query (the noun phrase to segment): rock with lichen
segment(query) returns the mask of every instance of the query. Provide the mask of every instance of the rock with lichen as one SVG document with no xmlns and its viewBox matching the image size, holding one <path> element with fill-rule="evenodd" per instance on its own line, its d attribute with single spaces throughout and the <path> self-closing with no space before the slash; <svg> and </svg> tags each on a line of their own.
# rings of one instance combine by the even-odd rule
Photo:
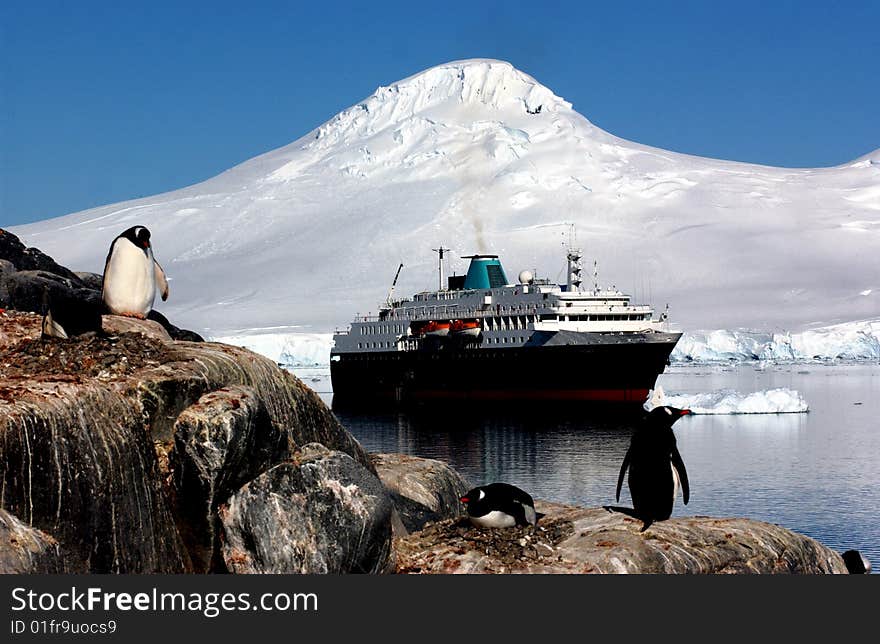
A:
<svg viewBox="0 0 880 644">
<path fill-rule="evenodd" d="M 772 524 L 739 518 L 683 517 L 655 523 L 645 532 L 641 532 L 641 522 L 600 508 L 583 508 L 537 502 L 536 509 L 546 515 L 534 526 L 484 530 L 472 526 L 465 520 L 446 520 L 394 542 L 398 573 L 584 573 L 597 574 L 620 573 L 707 573 L 822 574 L 847 572 L 841 556 L 813 539 Z"/>
<path fill-rule="evenodd" d="M 223 556 L 230 571 L 240 573 L 379 573 L 388 567 L 391 544 L 391 517 L 393 506 L 390 496 L 376 476 L 348 455 L 314 444 L 305 446 L 291 461 L 275 466 L 240 489 L 220 509 L 222 528 Z"/>
</svg>

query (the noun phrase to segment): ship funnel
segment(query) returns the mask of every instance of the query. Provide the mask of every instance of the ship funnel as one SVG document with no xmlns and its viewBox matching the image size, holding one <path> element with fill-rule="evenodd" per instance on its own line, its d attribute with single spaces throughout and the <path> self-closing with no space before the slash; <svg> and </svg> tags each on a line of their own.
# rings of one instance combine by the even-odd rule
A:
<svg viewBox="0 0 880 644">
<path fill-rule="evenodd" d="M 497 255 L 471 255 L 473 256 L 462 256 L 471 260 L 464 283 L 463 289 L 477 289 L 496 288 L 505 286 L 508 282 L 502 266 Z"/>
</svg>

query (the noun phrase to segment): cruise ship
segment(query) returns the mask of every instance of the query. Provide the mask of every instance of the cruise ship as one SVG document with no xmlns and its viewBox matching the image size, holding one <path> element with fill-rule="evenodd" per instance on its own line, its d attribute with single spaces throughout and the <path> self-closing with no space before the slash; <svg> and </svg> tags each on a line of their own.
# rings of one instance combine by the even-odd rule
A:
<svg viewBox="0 0 880 644">
<path fill-rule="evenodd" d="M 346 331 L 336 332 L 330 359 L 334 406 L 363 403 L 396 403 L 444 401 L 581 401 L 641 405 L 668 362 L 668 357 L 682 334 L 668 330 L 668 310 L 658 317 L 651 306 L 634 303 L 630 296 L 612 288 L 581 289 L 581 252 L 570 247 L 567 252 L 568 277 L 565 285 L 538 278 L 530 271 L 521 271 L 515 284 L 509 282 L 498 255 L 482 254 L 465 256 L 470 262 L 466 275 L 450 276 L 443 287 L 443 251 L 441 245 L 439 290 L 418 293 L 409 299 L 393 300 L 390 294 L 376 316 L 358 316 Z"/>
</svg>

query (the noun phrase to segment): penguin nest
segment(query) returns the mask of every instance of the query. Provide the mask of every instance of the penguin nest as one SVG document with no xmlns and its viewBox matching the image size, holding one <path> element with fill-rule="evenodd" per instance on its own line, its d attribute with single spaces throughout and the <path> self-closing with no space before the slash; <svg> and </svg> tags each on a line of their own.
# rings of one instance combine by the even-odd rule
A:
<svg viewBox="0 0 880 644">
<path fill-rule="evenodd" d="M 428 553 L 439 548 L 459 554 L 475 551 L 492 559 L 495 563 L 514 568 L 521 565 L 560 560 L 556 546 L 574 533 L 574 524 L 569 520 L 544 517 L 536 526 L 518 526 L 507 528 L 480 528 L 473 526 L 467 518 L 449 519 L 428 525 L 422 530 L 401 539 L 397 548 L 402 565 L 397 572 L 410 573 L 419 571 L 419 553 Z"/>
<path fill-rule="evenodd" d="M 81 382 L 87 379 L 114 380 L 125 377 L 144 367 L 157 365 L 166 360 L 168 348 L 164 342 L 136 333 L 125 333 L 118 336 L 103 337 L 96 334 L 88 334 L 67 340 L 51 338 L 28 338 L 0 351 L 0 369 L 4 379 L 15 380 L 23 379 L 46 382 L 58 381 Z"/>
</svg>

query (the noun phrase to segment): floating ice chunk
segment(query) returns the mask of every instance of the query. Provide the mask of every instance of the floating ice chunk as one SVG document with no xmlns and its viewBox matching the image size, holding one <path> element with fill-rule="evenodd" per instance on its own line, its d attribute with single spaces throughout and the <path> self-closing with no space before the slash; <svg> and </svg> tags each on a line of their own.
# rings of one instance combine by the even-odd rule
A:
<svg viewBox="0 0 880 644">
<path fill-rule="evenodd" d="M 765 414 L 788 413 L 804 413 L 809 411 L 808 404 L 799 392 L 785 388 L 778 388 L 746 394 L 731 390 L 722 390 L 697 394 L 678 394 L 666 395 L 663 404 L 676 407 L 689 409 L 695 414 Z"/>
</svg>

